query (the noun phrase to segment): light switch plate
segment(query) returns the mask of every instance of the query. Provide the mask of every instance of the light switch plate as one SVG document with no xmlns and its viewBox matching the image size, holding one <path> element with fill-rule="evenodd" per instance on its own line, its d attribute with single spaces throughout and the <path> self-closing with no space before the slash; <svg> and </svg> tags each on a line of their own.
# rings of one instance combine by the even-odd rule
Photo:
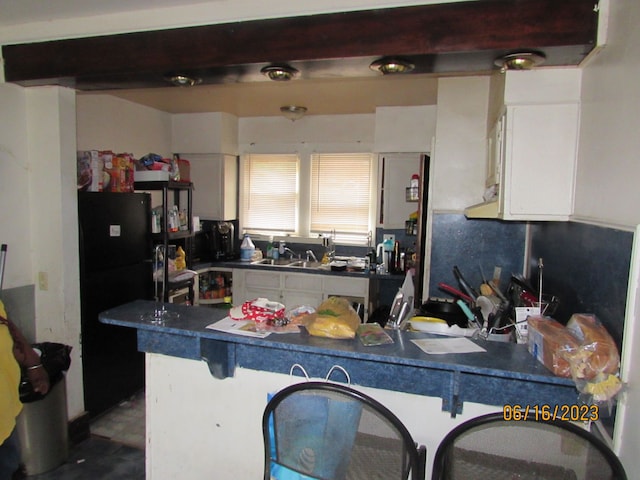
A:
<svg viewBox="0 0 640 480">
<path fill-rule="evenodd" d="M 383 234 L 383 242 L 387 240 L 388 239 L 390 239 L 392 243 L 395 243 L 395 235 L 393 234 Z"/>
</svg>

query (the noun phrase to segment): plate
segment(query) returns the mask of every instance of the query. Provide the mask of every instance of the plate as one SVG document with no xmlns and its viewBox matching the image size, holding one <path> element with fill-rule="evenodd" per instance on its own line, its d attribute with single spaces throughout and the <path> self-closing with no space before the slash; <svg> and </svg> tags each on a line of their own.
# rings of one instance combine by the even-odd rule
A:
<svg viewBox="0 0 640 480">
<path fill-rule="evenodd" d="M 441 335 L 463 337 L 472 337 L 476 332 L 478 328 L 462 328 L 456 325 L 449 326 L 445 320 L 433 317 L 413 317 L 410 321 L 410 325 L 413 330 Z"/>
</svg>

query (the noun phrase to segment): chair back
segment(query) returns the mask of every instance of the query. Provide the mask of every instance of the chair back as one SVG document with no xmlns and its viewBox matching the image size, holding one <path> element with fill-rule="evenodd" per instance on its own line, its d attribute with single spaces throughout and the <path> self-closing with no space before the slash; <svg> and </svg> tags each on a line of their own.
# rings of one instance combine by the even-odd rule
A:
<svg viewBox="0 0 640 480">
<path fill-rule="evenodd" d="M 567 421 L 536 421 L 531 418 L 519 421 L 506 421 L 502 413 L 493 413 L 472 419 L 453 429 L 441 442 L 434 457 L 432 480 L 456 479 L 495 480 L 517 478 L 523 480 L 543 479 L 548 480 L 626 480 L 627 476 L 620 461 L 610 448 L 598 437 L 586 429 Z"/>
<path fill-rule="evenodd" d="M 390 410 L 372 398 L 346 385 L 311 381 L 289 386 L 275 394 L 268 403 L 264 411 L 262 425 L 265 450 L 264 480 L 357 480 L 388 479 L 408 480 L 410 473 L 412 480 L 424 480 L 426 451 L 424 446 L 417 447 L 406 427 Z"/>
</svg>

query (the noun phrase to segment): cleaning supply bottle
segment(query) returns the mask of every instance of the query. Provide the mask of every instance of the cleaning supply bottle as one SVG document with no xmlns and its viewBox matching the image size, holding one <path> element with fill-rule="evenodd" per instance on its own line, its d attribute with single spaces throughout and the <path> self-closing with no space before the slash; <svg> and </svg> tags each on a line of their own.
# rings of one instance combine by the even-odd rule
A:
<svg viewBox="0 0 640 480">
<path fill-rule="evenodd" d="M 269 236 L 269 238 L 266 247 L 266 258 L 273 258 L 273 236 Z"/>
<path fill-rule="evenodd" d="M 255 246 L 248 234 L 244 234 L 243 240 L 240 247 L 240 254 L 241 252 L 240 261 L 251 261 L 252 258 L 255 252 Z"/>
<path fill-rule="evenodd" d="M 186 268 L 186 254 L 182 247 L 183 246 L 178 246 L 176 251 L 175 266 L 176 271 L 178 271 L 182 270 Z"/>
</svg>

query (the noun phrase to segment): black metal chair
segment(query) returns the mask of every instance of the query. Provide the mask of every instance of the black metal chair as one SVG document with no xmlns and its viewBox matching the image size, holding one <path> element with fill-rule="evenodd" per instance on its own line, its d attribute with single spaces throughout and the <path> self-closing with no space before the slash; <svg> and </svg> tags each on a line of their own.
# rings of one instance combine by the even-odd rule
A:
<svg viewBox="0 0 640 480">
<path fill-rule="evenodd" d="M 506 421 L 502 413 L 493 413 L 474 418 L 454 428 L 441 442 L 435 454 L 431 480 L 473 479 L 478 480 L 520 479 L 525 480 L 541 479 L 550 480 L 626 480 L 627 476 L 620 461 L 610 448 L 598 437 L 586 429 L 567 421 L 535 421 L 532 409 L 527 420 Z"/>
<path fill-rule="evenodd" d="M 383 480 L 423 480 L 425 472 L 426 450 L 425 446 L 417 446 L 407 429 L 391 411 L 374 399 L 346 385 L 324 382 L 309 381 L 292 385 L 276 393 L 268 403 L 264 411 L 262 425 L 265 450 L 264 480 L 304 480 L 308 479 L 335 480 Z"/>
</svg>

